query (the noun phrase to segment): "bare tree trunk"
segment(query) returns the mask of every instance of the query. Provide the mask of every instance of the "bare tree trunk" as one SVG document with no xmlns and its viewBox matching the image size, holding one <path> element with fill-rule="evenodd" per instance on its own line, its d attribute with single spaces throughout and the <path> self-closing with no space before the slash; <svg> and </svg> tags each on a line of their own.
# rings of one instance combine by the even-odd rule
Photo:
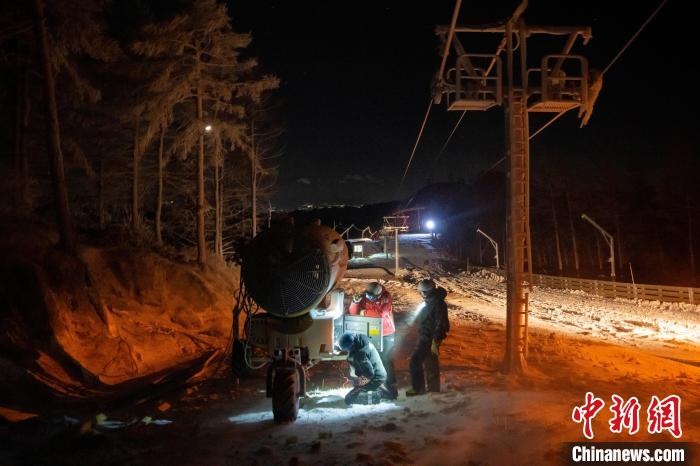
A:
<svg viewBox="0 0 700 466">
<path fill-rule="evenodd" d="M 251 205 L 252 209 L 251 218 L 251 237 L 254 238 L 257 233 L 257 157 L 255 143 L 254 120 L 251 123 Z"/>
<path fill-rule="evenodd" d="M 268 198 L 268 214 L 267 227 L 269 228 L 271 227 L 272 213 L 271 201 Z M 468 253 L 467 254 L 468 256 Z"/>
<path fill-rule="evenodd" d="M 46 28 L 42 0 L 34 0 L 33 4 L 35 12 L 35 29 L 44 79 L 44 99 L 49 157 L 54 201 L 55 205 L 61 246 L 65 251 L 72 255 L 77 255 L 77 241 L 72 222 L 68 200 L 60 138 L 60 131 L 55 92 L 55 83 L 49 55 L 49 40 Z"/>
<path fill-rule="evenodd" d="M 225 158 L 222 153 L 222 158 L 220 162 L 219 175 L 219 209 L 218 215 L 219 227 L 220 234 L 219 235 L 219 244 L 220 256 L 223 260 L 224 255 L 223 246 L 223 237 L 224 217 L 223 213 L 224 209 L 224 170 Z"/>
<path fill-rule="evenodd" d="M 98 205 L 99 227 L 100 231 L 104 230 L 105 226 L 105 220 L 104 197 L 104 162 L 103 155 L 100 153 L 99 160 L 98 190 Z"/>
<path fill-rule="evenodd" d="M 23 180 L 22 191 L 21 195 L 24 202 L 28 202 L 29 172 L 29 167 L 26 143 L 30 119 L 31 105 L 31 101 L 29 97 L 28 74 L 28 70 L 25 70 L 23 80 L 24 80 L 22 100 L 23 104 L 22 126 L 20 146 L 20 173 Z"/>
<path fill-rule="evenodd" d="M 220 180 L 219 167 L 217 163 L 215 163 L 215 253 L 217 257 L 223 257 L 221 235 L 222 233 L 221 228 L 220 205 L 221 201 L 220 192 Z"/>
<path fill-rule="evenodd" d="M 159 246 L 163 245 L 162 237 L 161 220 L 163 201 L 163 187 L 164 165 L 164 160 L 163 156 L 164 146 L 165 126 L 164 122 L 161 126 L 158 154 L 158 173 L 157 175 L 158 181 L 155 218 L 155 227 L 156 241 Z"/>
<path fill-rule="evenodd" d="M 570 200 L 568 190 L 566 193 L 566 197 L 569 219 L 570 226 L 572 238 L 572 244 L 574 260 L 576 275 L 580 277 L 580 269 L 578 252 L 575 231 L 572 214 Z"/>
<path fill-rule="evenodd" d="M 555 237 L 556 253 L 557 251 L 558 269 L 561 276 L 563 268 L 562 257 L 561 252 L 559 232 L 558 222 L 556 214 L 556 210 L 554 202 L 553 190 L 550 183 L 550 198 L 553 218 Z"/>
<path fill-rule="evenodd" d="M 139 192 L 140 157 L 139 150 L 139 145 L 138 141 L 139 137 L 139 124 L 137 123 L 134 132 L 133 148 L 132 153 L 132 229 L 134 232 L 138 232 L 140 225 Z"/>
<path fill-rule="evenodd" d="M 196 97 L 197 113 L 197 120 L 200 127 L 198 130 L 199 134 L 198 149 L 197 191 L 197 243 L 198 261 L 201 265 L 206 263 L 206 247 L 205 224 L 205 194 L 204 171 L 204 135 L 202 126 L 203 122 L 203 107 L 201 89 L 201 85 L 198 85 Z"/>
<path fill-rule="evenodd" d="M 16 75 L 15 112 L 14 151 L 15 191 L 14 208 L 18 212 L 25 206 L 26 200 L 26 179 L 23 172 L 22 165 L 24 130 L 23 126 L 24 106 L 26 105 L 24 88 L 26 84 L 23 72 L 18 64 Z"/>
<path fill-rule="evenodd" d="M 692 210 L 691 198 L 689 192 L 687 195 L 687 205 L 688 223 L 689 253 L 691 272 L 691 283 L 694 285 L 696 281 L 696 274 L 694 253 L 693 236 L 693 231 L 692 227 L 693 223 Z"/>
</svg>

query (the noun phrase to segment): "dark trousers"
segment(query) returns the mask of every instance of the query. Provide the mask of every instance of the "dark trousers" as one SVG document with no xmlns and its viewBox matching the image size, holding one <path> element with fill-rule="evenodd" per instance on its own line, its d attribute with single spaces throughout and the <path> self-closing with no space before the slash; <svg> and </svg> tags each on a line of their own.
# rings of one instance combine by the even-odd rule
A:
<svg viewBox="0 0 700 466">
<path fill-rule="evenodd" d="M 369 392 L 379 392 L 375 402 L 379 402 L 379 398 L 385 399 L 389 397 L 388 391 L 383 381 L 374 379 L 362 386 L 358 386 L 354 388 L 346 394 L 345 399 L 346 404 L 350 405 L 353 404 L 368 404 L 367 397 L 363 397 L 362 395 Z M 368 403 L 372 405 L 372 402 Z"/>
<path fill-rule="evenodd" d="M 417 343 L 410 360 L 410 370 L 412 382 L 412 388 L 417 392 L 425 392 L 427 380 L 427 390 L 433 392 L 440 392 L 440 373 L 438 356 L 431 352 L 432 339 L 421 336 L 419 336 Z"/>
<path fill-rule="evenodd" d="M 394 371 L 394 356 L 395 334 L 391 334 L 383 337 L 382 346 L 383 351 L 379 354 L 387 374 L 387 378 L 386 385 L 390 388 L 395 387 L 396 383 Z"/>
</svg>

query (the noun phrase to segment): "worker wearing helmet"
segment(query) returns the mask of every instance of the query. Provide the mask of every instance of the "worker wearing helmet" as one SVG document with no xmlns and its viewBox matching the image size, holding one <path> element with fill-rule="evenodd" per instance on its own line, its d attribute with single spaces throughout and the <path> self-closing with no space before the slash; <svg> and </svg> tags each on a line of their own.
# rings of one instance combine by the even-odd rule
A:
<svg viewBox="0 0 700 466">
<path fill-rule="evenodd" d="M 425 303 L 416 320 L 418 327 L 418 339 L 410 361 L 410 370 L 412 382 L 412 387 L 406 393 L 407 397 L 425 393 L 426 389 L 426 375 L 427 377 L 427 390 L 433 392 L 440 392 L 439 346 L 446 337 L 449 330 L 449 321 L 445 299 L 447 292 L 443 287 L 437 287 L 434 281 L 429 279 L 424 279 L 418 283 L 417 287 L 423 298 Z"/>
<path fill-rule="evenodd" d="M 339 339 L 337 345 L 341 351 L 348 351 L 347 361 L 350 367 L 350 379 L 353 384 L 353 389 L 346 395 L 345 400 L 348 405 L 355 404 L 372 404 L 377 403 L 382 399 L 396 399 L 386 386 L 387 375 L 378 352 L 367 335 L 346 332 Z"/>
<path fill-rule="evenodd" d="M 394 373 L 393 353 L 395 340 L 395 329 L 392 298 L 390 294 L 382 285 L 377 282 L 370 282 L 362 295 L 355 295 L 349 309 L 349 314 L 380 318 L 382 319 L 382 350 L 380 354 L 382 361 L 387 372 L 387 385 L 391 391 L 396 392 L 396 385 Z"/>
</svg>

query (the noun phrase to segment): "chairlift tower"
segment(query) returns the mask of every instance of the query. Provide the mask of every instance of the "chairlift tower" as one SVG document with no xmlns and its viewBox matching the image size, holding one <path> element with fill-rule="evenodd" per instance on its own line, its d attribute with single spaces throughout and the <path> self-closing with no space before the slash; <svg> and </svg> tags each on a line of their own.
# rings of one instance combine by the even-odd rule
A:
<svg viewBox="0 0 700 466">
<path fill-rule="evenodd" d="M 502 106 L 505 112 L 507 179 L 506 241 L 507 312 L 506 323 L 506 344 L 503 367 L 505 373 L 517 373 L 525 370 L 527 351 L 528 296 L 531 285 L 532 261 L 529 214 L 530 189 L 529 113 L 534 112 L 558 113 L 557 117 L 570 110 L 578 109 L 579 117 L 589 117 L 593 105 L 589 98 L 589 74 L 587 58 L 570 53 L 579 38 L 586 44 L 591 37 L 591 27 L 544 26 L 529 26 L 521 16 L 527 7 L 527 0 L 522 1 L 510 18 L 500 25 L 476 26 L 458 26 L 456 22 L 462 0 L 457 0 L 451 26 L 438 27 L 437 34 L 442 37 L 444 45 L 443 61 L 434 90 L 434 103 L 439 104 L 444 96 L 448 111 L 485 111 L 493 107 Z M 564 44 L 550 54 L 542 55 L 534 68 L 528 68 L 528 40 L 537 34 L 566 39 Z M 459 38 L 467 34 L 502 35 L 494 54 L 468 53 Z M 451 53 L 455 54 L 452 69 L 444 66 Z M 502 51 L 506 52 L 505 65 L 501 57 Z"/>
</svg>

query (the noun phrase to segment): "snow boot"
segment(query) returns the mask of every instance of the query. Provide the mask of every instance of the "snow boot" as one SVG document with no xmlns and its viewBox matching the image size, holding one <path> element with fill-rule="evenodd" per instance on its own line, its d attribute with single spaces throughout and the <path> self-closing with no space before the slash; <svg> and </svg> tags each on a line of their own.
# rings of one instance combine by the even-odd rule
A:
<svg viewBox="0 0 700 466">
<path fill-rule="evenodd" d="M 383 400 L 396 400 L 398 397 L 398 392 L 395 387 L 385 386 L 387 385 L 382 385 L 378 388 L 378 392 Z"/>
<path fill-rule="evenodd" d="M 417 391 L 412 388 L 411 388 L 407 390 L 406 391 L 406 395 L 407 397 L 411 397 L 421 395 L 422 395 L 426 392 L 421 391 Z"/>
</svg>

